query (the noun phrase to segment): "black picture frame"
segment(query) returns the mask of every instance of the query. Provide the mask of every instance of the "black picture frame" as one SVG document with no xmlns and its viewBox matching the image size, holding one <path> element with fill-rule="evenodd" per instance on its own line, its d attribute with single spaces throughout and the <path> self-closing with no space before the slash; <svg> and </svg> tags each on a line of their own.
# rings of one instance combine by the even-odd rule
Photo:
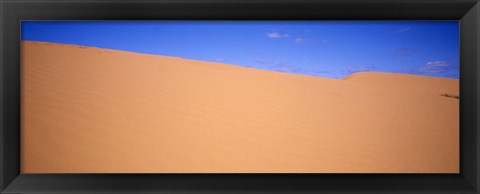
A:
<svg viewBox="0 0 480 194">
<path fill-rule="evenodd" d="M 386 193 L 480 193 L 479 186 L 479 126 L 480 4 L 477 0 L 275 0 L 130 0 L 0 0 L 0 88 L 0 147 L 0 193 L 122 193 L 126 192 L 137 193 L 244 193 L 248 192 L 255 193 Z M 460 174 L 455 174 L 20 174 L 20 167 L 20 24 L 21 20 L 460 20 L 460 28 Z"/>
</svg>

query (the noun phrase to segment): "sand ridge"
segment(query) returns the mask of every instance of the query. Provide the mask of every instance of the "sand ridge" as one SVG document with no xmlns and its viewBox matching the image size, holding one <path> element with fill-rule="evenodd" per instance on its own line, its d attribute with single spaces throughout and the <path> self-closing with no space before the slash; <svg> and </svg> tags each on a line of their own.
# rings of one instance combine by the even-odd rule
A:
<svg viewBox="0 0 480 194">
<path fill-rule="evenodd" d="M 332 79 L 254 69 L 225 64 L 73 45 L 26 41 L 22 41 L 22 72 L 21 169 L 23 173 L 386 173 L 459 173 L 459 99 L 441 96 L 445 93 L 459 96 L 459 80 L 452 79 L 400 74 L 371 72 L 357 73 L 342 79 Z"/>
</svg>

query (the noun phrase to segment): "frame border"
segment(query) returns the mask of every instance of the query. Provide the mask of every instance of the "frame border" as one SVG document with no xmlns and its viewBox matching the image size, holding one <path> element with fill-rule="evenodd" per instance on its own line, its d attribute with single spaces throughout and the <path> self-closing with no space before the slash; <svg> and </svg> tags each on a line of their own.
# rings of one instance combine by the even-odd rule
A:
<svg viewBox="0 0 480 194">
<path fill-rule="evenodd" d="M 480 150 L 479 137 L 480 57 L 480 0 L 296 0 L 150 0 L 11 0 L 0 0 L 0 166 L 0 193 L 56 193 L 89 192 L 116 193 L 121 192 L 144 193 L 190 192 L 243 193 L 249 192 L 260 193 L 361 193 L 382 192 L 400 193 L 423 192 L 448 193 L 479 193 L 479 160 Z M 460 84 L 460 174 L 20 174 L 20 165 L 20 24 L 21 20 L 460 20 Z"/>
</svg>

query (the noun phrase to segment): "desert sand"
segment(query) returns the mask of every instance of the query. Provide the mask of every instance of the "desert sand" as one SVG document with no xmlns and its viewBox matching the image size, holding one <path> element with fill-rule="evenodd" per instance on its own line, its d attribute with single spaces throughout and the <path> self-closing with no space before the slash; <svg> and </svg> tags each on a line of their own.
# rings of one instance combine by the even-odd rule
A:
<svg viewBox="0 0 480 194">
<path fill-rule="evenodd" d="M 22 45 L 21 173 L 459 173 L 459 99 L 442 95 L 459 96 L 459 80 L 453 79 L 401 74 L 370 72 L 355 73 L 343 79 L 331 79 L 248 68 L 225 64 L 72 45 L 25 41 Z"/>
</svg>

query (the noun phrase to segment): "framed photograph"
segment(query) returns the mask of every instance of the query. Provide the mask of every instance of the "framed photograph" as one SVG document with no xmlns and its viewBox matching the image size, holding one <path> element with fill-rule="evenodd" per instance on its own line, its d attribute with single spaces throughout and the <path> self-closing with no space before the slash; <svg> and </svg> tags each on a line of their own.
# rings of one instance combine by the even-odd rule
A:
<svg viewBox="0 0 480 194">
<path fill-rule="evenodd" d="M 478 0 L 401 0 L 386 1 L 340 0 L 336 1 L 304 0 L 296 1 L 244 0 L 167 1 L 163 0 L 85 0 L 0 0 L 1 149 L 0 193 L 276 193 L 479 193 L 479 93 L 480 5 Z"/>
</svg>

